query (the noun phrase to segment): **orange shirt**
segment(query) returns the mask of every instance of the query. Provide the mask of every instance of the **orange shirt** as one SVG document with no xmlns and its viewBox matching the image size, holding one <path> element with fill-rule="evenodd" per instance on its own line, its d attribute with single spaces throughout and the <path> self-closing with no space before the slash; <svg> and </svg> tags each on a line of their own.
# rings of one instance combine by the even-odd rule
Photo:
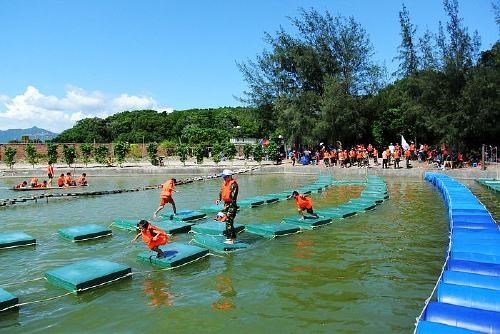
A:
<svg viewBox="0 0 500 334">
<path fill-rule="evenodd" d="M 61 176 L 57 179 L 57 185 L 60 187 L 64 186 L 65 182 L 65 178 Z"/>
<path fill-rule="evenodd" d="M 160 195 L 160 197 L 166 198 L 171 197 L 173 192 L 175 189 L 175 184 L 173 180 L 169 180 L 163 184 L 162 187 L 162 191 Z"/>
<path fill-rule="evenodd" d="M 312 199 L 303 195 L 299 195 L 294 198 L 297 205 L 299 209 L 303 210 L 306 209 L 312 209 L 312 205 L 313 205 Z"/>
<path fill-rule="evenodd" d="M 52 174 L 54 174 L 54 169 L 52 165 L 48 165 L 47 169 L 47 173 L 50 174 L 54 175 Z"/>
</svg>

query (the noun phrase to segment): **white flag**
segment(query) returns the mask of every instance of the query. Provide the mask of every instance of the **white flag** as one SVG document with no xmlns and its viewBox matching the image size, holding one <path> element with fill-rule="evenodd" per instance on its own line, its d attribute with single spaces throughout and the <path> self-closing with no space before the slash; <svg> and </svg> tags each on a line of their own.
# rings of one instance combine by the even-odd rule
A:
<svg viewBox="0 0 500 334">
<path fill-rule="evenodd" d="M 402 134 L 401 136 L 401 145 L 405 150 L 409 149 L 409 145 L 408 144 Z"/>
</svg>

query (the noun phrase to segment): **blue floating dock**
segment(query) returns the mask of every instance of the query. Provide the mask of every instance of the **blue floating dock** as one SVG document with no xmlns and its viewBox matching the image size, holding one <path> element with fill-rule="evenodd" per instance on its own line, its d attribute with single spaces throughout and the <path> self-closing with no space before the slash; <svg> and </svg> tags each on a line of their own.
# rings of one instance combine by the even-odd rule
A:
<svg viewBox="0 0 500 334">
<path fill-rule="evenodd" d="M 163 230 L 168 234 L 177 234 L 186 233 L 190 231 L 193 223 L 184 222 L 180 222 L 167 220 L 168 221 L 151 221 L 152 224 L 158 227 Z M 115 219 L 111 225 L 125 230 L 132 231 L 137 231 L 137 223 L 141 220 L 137 219 L 133 220 L 129 219 Z"/>
<path fill-rule="evenodd" d="M 94 239 L 104 237 L 111 236 L 113 232 L 109 229 L 95 224 L 87 224 L 89 225 L 74 226 L 67 228 L 61 229 L 57 232 L 65 238 L 74 241 L 82 241 Z"/>
<path fill-rule="evenodd" d="M 164 218 L 176 221 L 191 221 L 198 220 L 206 218 L 206 214 L 205 213 L 200 211 L 186 210 L 180 210 L 182 211 L 178 211 L 176 215 L 170 214 L 161 214 L 160 216 Z"/>
<path fill-rule="evenodd" d="M 248 244 L 241 242 L 237 241 L 233 244 L 225 244 L 224 241 L 226 240 L 225 237 L 217 236 L 213 236 L 201 234 L 193 234 L 193 241 L 197 243 L 197 244 L 201 246 L 217 252 L 227 252 L 239 250 L 247 248 Z"/>
<path fill-rule="evenodd" d="M 210 235 L 222 235 L 226 228 L 226 227 L 225 223 L 216 221 L 208 221 L 203 223 L 191 226 L 191 230 L 192 232 Z M 241 224 L 233 224 L 236 233 L 238 233 L 242 232 L 245 228 L 245 226 Z"/>
<path fill-rule="evenodd" d="M 0 312 L 11 310 L 16 308 L 16 306 L 18 303 L 18 298 L 14 295 L 1 288 L 0 289 Z"/>
<path fill-rule="evenodd" d="M 268 238 L 272 238 L 285 235 L 296 233 L 300 231 L 300 227 L 293 225 L 285 223 L 269 223 L 265 224 L 245 224 L 245 231 L 251 233 L 262 236 Z"/>
<path fill-rule="evenodd" d="M 5 248 L 11 248 L 25 246 L 35 245 L 37 240 L 27 234 L 23 232 L 12 232 L 8 233 L 0 233 L 0 249 Z"/>
<path fill-rule="evenodd" d="M 223 210 L 224 207 L 223 204 L 216 205 L 215 204 L 211 205 L 203 206 L 199 210 L 208 214 L 214 214 L 219 212 Z"/>
<path fill-rule="evenodd" d="M 293 225 L 298 226 L 302 229 L 311 229 L 322 226 L 328 224 L 332 222 L 332 219 L 327 217 L 313 218 L 309 218 L 301 219 L 300 217 L 294 216 L 292 217 L 286 217 L 282 219 L 285 223 Z"/>
<path fill-rule="evenodd" d="M 239 200 L 237 201 L 237 205 L 241 208 L 247 208 L 259 206 L 265 204 L 265 200 L 259 197 L 253 197 L 255 198 L 250 198 Z"/>
<path fill-rule="evenodd" d="M 200 247 L 178 243 L 174 242 L 164 246 L 161 246 L 160 249 L 165 253 L 166 257 L 164 258 L 156 258 L 156 252 L 144 252 L 139 254 L 138 257 L 140 260 L 151 263 L 158 266 L 166 268 L 172 268 L 180 266 L 199 259 L 207 255 L 209 251 L 206 249 Z"/>
<path fill-rule="evenodd" d="M 100 259 L 90 259 L 75 263 L 46 272 L 45 276 L 49 282 L 57 286 L 65 289 L 76 294 L 114 281 L 120 279 L 130 276 L 131 272 L 131 268 L 124 265 Z"/>
</svg>

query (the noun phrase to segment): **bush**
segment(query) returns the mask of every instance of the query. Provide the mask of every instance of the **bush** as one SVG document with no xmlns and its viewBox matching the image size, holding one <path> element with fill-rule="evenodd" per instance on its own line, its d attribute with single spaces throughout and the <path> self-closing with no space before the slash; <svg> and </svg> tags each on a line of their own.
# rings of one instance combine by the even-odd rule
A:
<svg viewBox="0 0 500 334">
<path fill-rule="evenodd" d="M 80 151 L 83 163 L 84 163 L 86 167 L 90 161 L 90 156 L 91 158 L 93 147 L 90 145 L 92 144 L 85 143 L 80 145 Z"/>
<path fill-rule="evenodd" d="M 204 146 L 201 144 L 199 144 L 194 147 L 194 155 L 196 158 L 197 165 L 198 164 L 202 164 L 203 162 L 205 150 Z"/>
<path fill-rule="evenodd" d="M 76 158 L 76 150 L 74 146 L 71 146 L 63 145 L 63 153 L 65 162 L 67 163 L 70 168 L 71 166 L 71 164 L 73 164 Z"/>
<path fill-rule="evenodd" d="M 185 163 L 187 159 L 188 151 L 188 147 L 184 144 L 178 144 L 176 148 L 176 155 L 179 156 L 180 161 L 185 165 Z"/>
<path fill-rule="evenodd" d="M 52 163 L 53 164 L 57 162 L 58 154 L 57 150 L 58 146 L 57 144 L 49 143 L 47 143 L 47 159 L 48 163 Z"/>
<path fill-rule="evenodd" d="M 157 166 L 158 164 L 158 154 L 157 156 L 158 144 L 155 142 L 151 142 L 150 144 L 149 142 L 147 149 L 149 160 L 153 166 Z"/>
<path fill-rule="evenodd" d="M 125 161 L 125 158 L 129 151 L 130 151 L 130 147 L 129 143 L 119 141 L 113 145 L 114 149 L 114 154 L 119 165 L 121 167 L 123 162 Z"/>
<path fill-rule="evenodd" d="M 261 145 L 259 144 L 255 144 L 253 148 L 253 153 L 254 159 L 255 161 L 260 163 L 262 160 L 264 153 Z"/>
<path fill-rule="evenodd" d="M 17 151 L 15 148 L 11 147 L 6 147 L 4 156 L 5 154 L 4 160 L 7 165 L 10 169 L 12 169 L 15 162 L 14 158 L 17 152 Z"/>
<path fill-rule="evenodd" d="M 33 168 L 36 163 L 38 163 L 38 153 L 37 153 L 35 145 L 31 143 L 28 143 L 25 147 L 25 153 L 27 160 L 31 165 L 32 163 Z"/>
<path fill-rule="evenodd" d="M 94 153 L 95 161 L 100 164 L 107 164 L 109 150 L 107 146 L 98 146 L 94 149 Z"/>
</svg>

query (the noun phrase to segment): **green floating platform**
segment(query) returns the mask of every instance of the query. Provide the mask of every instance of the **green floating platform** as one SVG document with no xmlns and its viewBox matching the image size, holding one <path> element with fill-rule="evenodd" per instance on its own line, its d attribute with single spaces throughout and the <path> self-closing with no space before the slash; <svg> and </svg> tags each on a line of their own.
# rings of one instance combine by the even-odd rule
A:
<svg viewBox="0 0 500 334">
<path fill-rule="evenodd" d="M 63 267 L 46 272 L 45 276 L 49 282 L 57 286 L 65 289 L 76 294 L 111 282 L 120 279 L 130 276 L 131 272 L 131 268 L 121 264 L 99 259 L 90 259 L 71 264 Z"/>
<path fill-rule="evenodd" d="M 190 231 L 193 223 L 181 222 L 166 220 L 168 221 L 151 221 L 152 224 L 158 227 L 163 230 L 168 234 L 177 234 L 186 233 Z M 141 220 L 137 219 L 135 220 L 121 219 L 117 219 L 113 221 L 112 226 L 126 230 L 132 231 L 136 231 L 137 223 Z"/>
<path fill-rule="evenodd" d="M 61 229 L 58 231 L 60 235 L 67 239 L 74 241 L 81 241 L 99 238 L 113 235 L 112 234 L 112 230 L 95 224 L 90 224 L 88 225 L 74 226 L 67 228 Z"/>
<path fill-rule="evenodd" d="M 345 218 L 349 216 L 349 213 L 347 213 L 341 210 L 334 208 L 330 208 L 332 209 L 325 209 L 315 210 L 315 214 L 316 213 L 321 216 L 331 219 L 338 219 Z"/>
<path fill-rule="evenodd" d="M 209 221 L 207 222 L 195 225 L 191 227 L 191 231 L 202 234 L 213 235 L 217 236 L 218 235 L 222 235 L 225 230 L 225 223 L 216 221 Z M 236 233 L 238 233 L 242 232 L 245 228 L 245 226 L 241 224 L 233 224 Z"/>
<path fill-rule="evenodd" d="M 12 232 L 10 233 L 0 233 L 0 249 L 5 248 L 9 248 L 34 245 L 36 244 L 36 239 L 23 232 Z"/>
<path fill-rule="evenodd" d="M 225 244 L 224 241 L 226 240 L 225 237 L 217 236 L 213 236 L 201 234 L 193 234 L 193 241 L 201 246 L 217 252 L 227 252 L 239 250 L 247 248 L 248 244 L 241 242 L 237 241 L 233 244 Z"/>
<path fill-rule="evenodd" d="M 174 242 L 164 246 L 161 246 L 160 249 L 165 253 L 166 257 L 164 258 L 156 258 L 156 252 L 143 252 L 138 255 L 138 259 L 143 261 L 148 262 L 161 267 L 168 268 L 174 268 L 199 259 L 203 257 L 208 254 L 209 250 L 196 246 L 183 244 Z"/>
<path fill-rule="evenodd" d="M 287 217 L 283 218 L 283 221 L 288 224 L 299 226 L 302 229 L 311 229 L 322 226 L 328 224 L 332 222 L 332 219 L 327 217 L 313 218 L 309 218 L 301 219 L 301 217 L 293 216 L 295 217 Z"/>
<path fill-rule="evenodd" d="M 189 221 L 198 220 L 206 218 L 206 213 L 200 211 L 186 210 L 180 210 L 182 211 L 178 211 L 176 215 L 170 214 L 161 214 L 160 216 L 164 218 L 176 221 Z"/>
<path fill-rule="evenodd" d="M 208 214 L 215 214 L 218 212 L 222 211 L 224 207 L 223 204 L 216 205 L 214 203 L 213 205 L 203 206 L 199 210 Z"/>
<path fill-rule="evenodd" d="M 259 206 L 265 204 L 265 200 L 259 197 L 253 197 L 255 198 L 250 198 L 239 200 L 237 201 L 237 205 L 241 208 L 246 208 Z"/>
<path fill-rule="evenodd" d="M 288 191 L 290 192 L 286 192 L 270 194 L 267 196 L 270 196 L 278 198 L 278 200 L 287 200 L 291 198 L 291 195 L 293 191 Z"/>
<path fill-rule="evenodd" d="M 293 225 L 285 223 L 269 223 L 265 224 L 245 224 L 245 231 L 267 238 L 272 238 L 289 234 L 296 233 L 300 231 L 300 227 Z"/>
<path fill-rule="evenodd" d="M 274 203 L 279 201 L 279 197 L 271 195 L 262 195 L 264 196 L 259 196 L 258 198 L 263 200 L 266 204 L 269 204 Z"/>
<path fill-rule="evenodd" d="M 18 303 L 18 298 L 14 295 L 1 288 L 0 289 L 0 312 L 11 310 L 17 308 L 16 306 Z"/>
</svg>

